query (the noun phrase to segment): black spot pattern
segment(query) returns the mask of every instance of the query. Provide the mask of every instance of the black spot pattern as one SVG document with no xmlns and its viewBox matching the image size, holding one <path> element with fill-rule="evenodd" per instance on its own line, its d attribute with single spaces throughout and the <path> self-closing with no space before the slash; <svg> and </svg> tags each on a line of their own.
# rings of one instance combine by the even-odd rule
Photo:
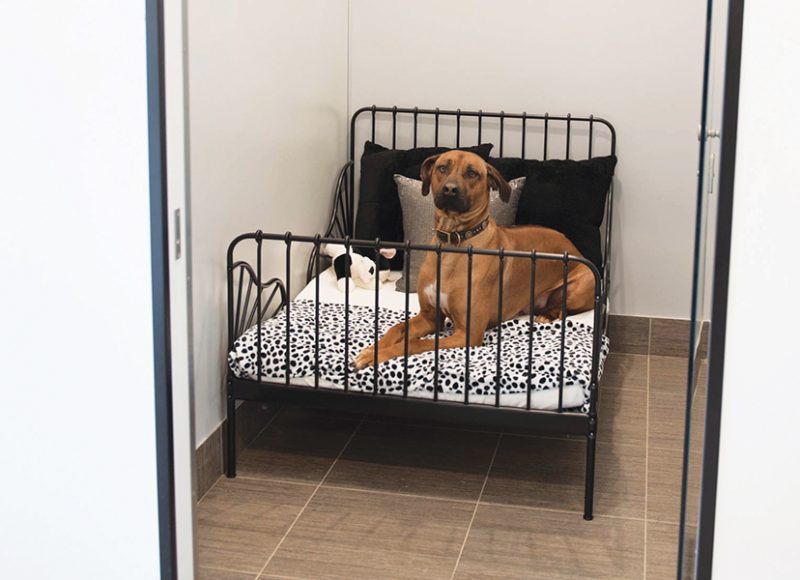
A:
<svg viewBox="0 0 800 580">
<path fill-rule="evenodd" d="M 319 378 L 341 386 L 345 384 L 345 320 L 343 304 L 319 303 Z M 527 319 L 512 319 L 501 324 L 501 364 L 500 383 L 501 403 L 503 394 L 525 394 L 528 387 L 528 360 L 529 323 Z M 316 309 L 314 300 L 296 300 L 291 303 L 290 322 L 290 378 L 314 376 L 316 369 L 315 342 Z M 532 391 L 558 388 L 560 380 L 561 321 L 548 324 L 534 324 L 531 345 L 530 385 Z M 586 400 L 580 410 L 587 413 L 591 370 L 593 331 L 591 326 L 568 320 L 565 336 L 564 386 L 581 385 Z M 348 388 L 372 393 L 374 370 L 372 366 L 356 372 L 352 363 L 356 355 L 375 340 L 374 307 L 350 305 L 349 314 Z M 261 325 L 261 380 L 285 381 L 286 361 L 286 308 Z M 497 327 L 485 332 L 483 345 L 470 350 L 470 394 L 494 396 L 497 383 Z M 466 348 L 439 350 L 438 391 L 464 395 Z M 257 327 L 253 326 L 238 339 L 228 357 L 230 368 L 238 378 L 257 379 Z M 408 357 L 408 393 L 423 391 L 433 392 L 435 355 L 432 351 Z M 403 358 L 399 357 L 378 365 L 378 393 L 399 394 L 403 391 L 404 368 Z M 405 320 L 402 311 L 379 308 L 378 339 L 392 326 Z M 603 364 L 608 352 L 608 339 L 603 335 L 600 351 L 598 377 L 602 374 Z M 447 319 L 441 337 L 452 334 L 452 324 Z"/>
</svg>

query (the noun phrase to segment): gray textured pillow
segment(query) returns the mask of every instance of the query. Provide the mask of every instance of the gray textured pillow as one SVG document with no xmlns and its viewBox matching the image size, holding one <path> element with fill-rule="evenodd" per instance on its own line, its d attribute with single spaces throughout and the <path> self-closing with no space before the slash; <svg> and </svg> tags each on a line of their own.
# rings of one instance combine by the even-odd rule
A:
<svg viewBox="0 0 800 580">
<path fill-rule="evenodd" d="M 407 240 L 414 244 L 429 244 L 432 240 L 435 210 L 433 195 L 423 196 L 421 192 L 422 181 L 395 174 L 394 179 L 398 187 L 398 192 L 403 214 L 403 229 Z M 501 201 L 498 190 L 490 190 L 490 202 L 489 209 L 491 217 L 495 220 L 498 225 L 507 226 L 514 225 L 520 196 L 525 183 L 525 176 L 509 181 L 512 190 L 508 203 Z M 428 252 L 412 251 L 409 267 L 409 291 L 416 292 L 418 274 Z M 396 281 L 395 289 L 401 292 L 405 292 L 405 281 L 402 277 Z"/>
</svg>

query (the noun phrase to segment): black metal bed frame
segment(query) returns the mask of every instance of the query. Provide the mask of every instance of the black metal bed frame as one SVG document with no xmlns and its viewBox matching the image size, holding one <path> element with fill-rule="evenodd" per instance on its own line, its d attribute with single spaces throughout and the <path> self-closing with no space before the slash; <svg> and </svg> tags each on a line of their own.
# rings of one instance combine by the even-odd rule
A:
<svg viewBox="0 0 800 580">
<path fill-rule="evenodd" d="M 543 158 L 547 159 L 549 134 L 554 123 L 565 127 L 565 158 L 569 159 L 575 125 L 588 127 L 588 157 L 593 157 L 595 125 L 606 129 L 610 155 L 615 153 L 616 138 L 613 126 L 602 118 L 449 110 L 371 106 L 354 112 L 350 127 L 350 160 L 341 168 L 335 183 L 331 216 L 324 235 L 306 236 L 257 232 L 242 234 L 231 242 L 227 252 L 228 348 L 233 349 L 235 340 L 255 323 L 257 329 L 256 354 L 257 380 L 237 378 L 229 368 L 227 378 L 227 477 L 236 477 L 235 404 L 239 399 L 298 403 L 327 408 L 459 421 L 500 427 L 533 428 L 547 432 L 584 435 L 587 441 L 584 506 L 584 519 L 592 520 L 595 458 L 596 449 L 599 354 L 608 315 L 608 292 L 610 281 L 609 255 L 613 201 L 613 185 L 606 201 L 603 261 L 601 270 L 584 258 L 570 255 L 463 247 L 352 239 L 355 221 L 355 145 L 359 118 L 368 113 L 370 120 L 370 137 L 374 143 L 379 120 L 384 116 L 391 116 L 391 147 L 397 148 L 398 116 L 407 115 L 413 118 L 413 145 L 417 147 L 420 119 L 434 118 L 434 146 L 439 146 L 440 118 L 455 118 L 455 147 L 462 146 L 462 119 L 475 119 L 477 123 L 477 143 L 484 137 L 484 119 L 497 119 L 499 123 L 499 153 L 503 154 L 507 120 L 515 120 L 521 124 L 521 157 L 525 158 L 526 142 L 531 125 L 539 121 L 543 136 Z M 409 293 L 405 293 L 404 375 L 402 396 L 379 393 L 377 351 L 373 363 L 373 387 L 371 391 L 355 391 L 350 388 L 351 360 L 350 345 L 350 284 L 345 284 L 344 301 L 345 353 L 344 384 L 341 390 L 320 388 L 318 370 L 315 374 L 313 387 L 293 384 L 290 377 L 291 341 L 291 299 L 292 249 L 294 244 L 310 244 L 312 248 L 307 270 L 307 281 L 314 279 L 317 312 L 315 331 L 315 369 L 319 368 L 319 275 L 323 270 L 321 244 L 343 244 L 347 251 L 358 248 L 377 253 L 380 248 L 391 248 L 405 252 L 404 275 L 408 280 L 409 254 L 418 251 L 435 253 L 437 327 L 441 327 L 439 300 L 442 254 L 462 254 L 467 260 L 467 336 L 471 317 L 472 265 L 474 256 L 495 256 L 499 262 L 498 313 L 503 311 L 503 270 L 508 260 L 531 260 L 527 401 L 525 408 L 501 406 L 502 334 L 500 324 L 493 329 L 497 334 L 495 402 L 491 405 L 471 402 L 469 389 L 470 347 L 465 343 L 465 385 L 463 401 L 456 402 L 439 399 L 439 333 L 434 334 L 433 399 L 416 398 L 408 392 L 408 347 Z M 559 261 L 563 263 L 558 409 L 553 412 L 531 409 L 531 348 L 534 325 L 535 266 L 540 261 Z M 589 407 L 588 414 L 563 408 L 567 281 L 568 268 L 573 262 L 588 266 L 595 278 L 593 344 Z M 282 380 L 262 379 L 261 322 L 285 307 L 286 370 Z M 283 243 L 285 247 L 285 283 L 276 277 L 262 283 L 262 249 L 264 242 Z M 255 243 L 256 265 L 233 259 L 241 243 Z M 374 342 L 379 340 L 380 279 L 375 276 Z"/>
</svg>

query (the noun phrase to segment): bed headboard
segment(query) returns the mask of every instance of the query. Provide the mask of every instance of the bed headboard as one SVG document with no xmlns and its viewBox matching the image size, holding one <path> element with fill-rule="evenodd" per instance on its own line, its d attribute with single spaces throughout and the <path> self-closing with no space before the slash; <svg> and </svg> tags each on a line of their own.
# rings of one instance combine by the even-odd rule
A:
<svg viewBox="0 0 800 580">
<path fill-rule="evenodd" d="M 467 147 L 484 143 L 494 143 L 493 154 L 498 157 L 520 157 L 524 159 L 582 159 L 616 154 L 616 135 L 614 127 L 605 119 L 591 115 L 583 116 L 518 113 L 460 110 L 390 107 L 372 105 L 355 110 L 350 122 L 349 159 L 340 172 L 334 189 L 334 206 L 325 236 L 342 238 L 354 235 L 356 206 L 356 178 L 360 173 L 360 154 L 364 142 L 368 140 L 392 149 L 435 146 L 456 147 Z M 608 277 L 609 248 L 611 237 L 613 198 L 613 182 L 606 201 L 604 224 L 603 267 L 604 278 Z"/>
</svg>

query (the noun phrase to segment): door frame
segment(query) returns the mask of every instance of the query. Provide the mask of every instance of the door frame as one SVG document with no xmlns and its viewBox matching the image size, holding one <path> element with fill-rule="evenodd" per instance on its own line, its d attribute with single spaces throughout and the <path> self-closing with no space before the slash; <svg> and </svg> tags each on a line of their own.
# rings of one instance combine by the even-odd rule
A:
<svg viewBox="0 0 800 580">
<path fill-rule="evenodd" d="M 167 182 L 167 147 L 164 26 L 164 0 L 145 0 L 146 14 L 148 129 L 149 136 L 151 245 L 156 423 L 157 470 L 161 579 L 176 579 L 178 567 L 176 514 L 175 451 L 173 392 L 170 292 L 170 218 Z M 710 335 L 707 410 L 705 429 L 697 552 L 697 578 L 710 578 L 712 569 L 723 377 L 734 180 L 744 0 L 730 0 L 727 38 L 718 202 Z"/>
<path fill-rule="evenodd" d="M 707 405 L 704 435 L 697 545 L 696 578 L 701 579 L 711 578 L 712 574 L 721 419 L 724 373 L 726 329 L 735 173 L 744 7 L 745 0 L 730 0 L 727 29 L 723 107 L 720 149 L 720 166 L 716 231 L 708 366 Z M 684 456 L 684 471 L 687 466 L 688 458 Z"/>
</svg>

